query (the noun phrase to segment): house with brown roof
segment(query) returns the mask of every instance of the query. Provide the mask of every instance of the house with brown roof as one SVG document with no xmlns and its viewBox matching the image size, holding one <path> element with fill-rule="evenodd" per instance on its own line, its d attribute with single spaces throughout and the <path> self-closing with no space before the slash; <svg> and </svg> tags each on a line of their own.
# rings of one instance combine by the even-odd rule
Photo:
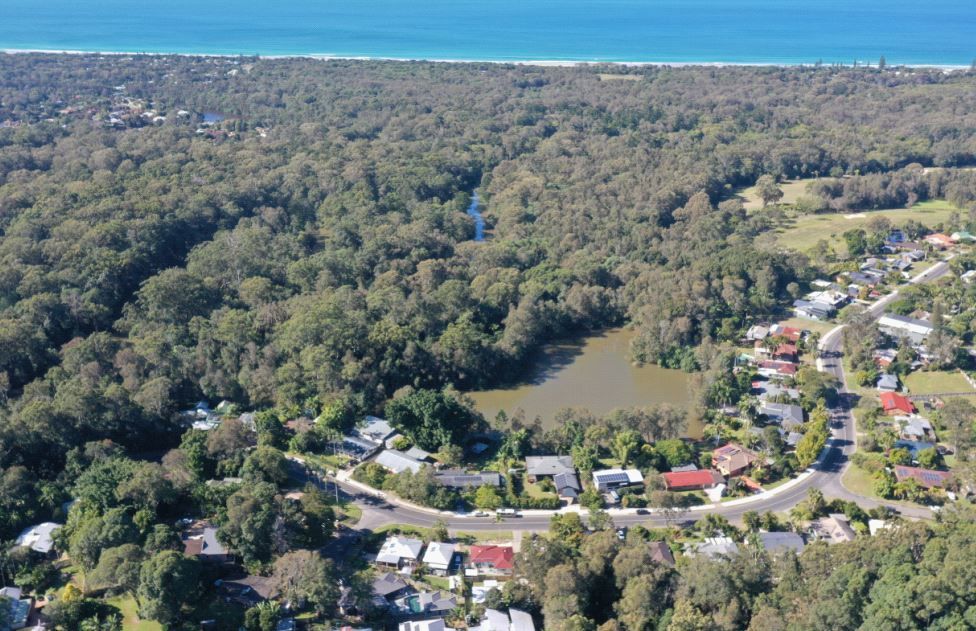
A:
<svg viewBox="0 0 976 631">
<path fill-rule="evenodd" d="M 739 475 L 747 470 L 758 460 L 758 456 L 754 453 L 735 443 L 730 443 L 713 451 L 712 456 L 712 466 L 720 472 L 723 476 L 730 477 Z"/>
<path fill-rule="evenodd" d="M 660 541 L 649 542 L 651 557 L 655 562 L 672 567 L 675 565 L 675 560 L 672 552 L 665 542 Z"/>
<path fill-rule="evenodd" d="M 933 470 L 915 467 L 897 465 L 894 469 L 896 479 L 900 482 L 910 479 L 914 480 L 921 486 L 928 489 L 937 488 L 944 488 L 952 476 L 951 472 Z"/>
</svg>

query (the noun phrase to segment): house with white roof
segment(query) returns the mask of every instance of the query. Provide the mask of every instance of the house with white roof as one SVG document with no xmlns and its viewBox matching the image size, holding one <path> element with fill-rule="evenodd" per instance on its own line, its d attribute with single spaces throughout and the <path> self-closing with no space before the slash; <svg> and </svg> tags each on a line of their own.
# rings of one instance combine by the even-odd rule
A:
<svg viewBox="0 0 976 631">
<path fill-rule="evenodd" d="M 921 344 L 931 334 L 934 329 L 932 324 L 924 320 L 889 313 L 885 313 L 878 321 L 878 327 L 884 333 L 893 337 L 900 338 L 907 338 L 914 344 Z"/>
<path fill-rule="evenodd" d="M 423 565 L 430 569 L 435 574 L 441 576 L 447 575 L 455 566 L 456 548 L 455 544 L 433 541 L 428 544 L 422 560 Z"/>
<path fill-rule="evenodd" d="M 383 544 L 376 557 L 376 564 L 398 569 L 413 568 L 420 559 L 423 548 L 423 542 L 417 539 L 400 536 L 390 536 Z"/>
<path fill-rule="evenodd" d="M 399 624 L 398 631 L 446 631 L 447 628 L 443 619 L 441 618 L 417 621 L 408 621 Z"/>
<path fill-rule="evenodd" d="M 395 474 L 409 470 L 416 474 L 422 467 L 423 463 L 410 456 L 403 452 L 393 449 L 386 449 L 378 454 L 374 460 L 378 464 L 382 466 Z"/>
<path fill-rule="evenodd" d="M 49 521 L 24 529 L 17 538 L 15 542 L 17 546 L 27 547 L 34 551 L 47 555 L 52 553 L 54 550 L 53 532 L 63 525 Z"/>
<path fill-rule="evenodd" d="M 510 609 L 508 613 L 492 609 L 486 609 L 484 618 L 478 627 L 469 627 L 469 631 L 535 631 L 534 622 L 529 614 L 523 611 L 515 609 Z"/>
<path fill-rule="evenodd" d="M 856 538 L 856 534 L 850 525 L 849 521 L 845 515 L 841 514 L 831 514 L 827 516 L 814 521 L 811 525 L 812 534 L 819 540 L 823 540 L 830 544 L 842 543 L 852 541 Z"/>
<path fill-rule="evenodd" d="M 726 536 L 714 536 L 705 538 L 703 542 L 687 544 L 684 549 L 684 554 L 691 557 L 702 555 L 710 558 L 714 558 L 724 556 L 728 557 L 736 553 L 739 547 L 734 540 Z"/>
</svg>

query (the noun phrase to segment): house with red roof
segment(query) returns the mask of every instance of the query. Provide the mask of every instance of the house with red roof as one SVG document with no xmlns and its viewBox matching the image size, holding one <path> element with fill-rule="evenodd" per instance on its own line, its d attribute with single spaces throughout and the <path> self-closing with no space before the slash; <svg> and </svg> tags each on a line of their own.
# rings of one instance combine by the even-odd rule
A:
<svg viewBox="0 0 976 631">
<path fill-rule="evenodd" d="M 914 467 L 897 465 L 894 472 L 896 479 L 900 482 L 909 479 L 913 479 L 917 481 L 919 485 L 927 489 L 936 488 L 944 488 L 947 482 L 951 477 L 951 472 L 933 470 Z"/>
<path fill-rule="evenodd" d="M 881 405 L 886 415 L 892 415 L 913 414 L 917 411 L 914 405 L 908 397 L 895 392 L 882 392 L 880 395 Z"/>
<path fill-rule="evenodd" d="M 798 350 L 796 345 L 791 343 L 782 343 L 772 352 L 772 358 L 775 360 L 790 362 L 794 362 L 797 360 Z"/>
<path fill-rule="evenodd" d="M 663 473 L 663 477 L 665 484 L 665 488 L 669 491 L 677 491 L 700 490 L 711 489 L 725 481 L 722 475 L 717 471 L 713 469 L 706 470 L 684 471 Z"/>
<path fill-rule="evenodd" d="M 931 234 L 923 238 L 925 242 L 939 249 L 944 249 L 952 247 L 955 243 L 950 236 L 942 233 L 937 233 Z"/>
<path fill-rule="evenodd" d="M 802 336 L 802 332 L 800 329 L 793 327 L 778 325 L 779 324 L 773 326 L 770 332 L 772 336 L 779 336 L 784 337 L 794 343 L 798 342 Z"/>
<path fill-rule="evenodd" d="M 790 362 L 771 360 L 767 360 L 759 362 L 757 371 L 759 375 L 769 378 L 776 378 L 795 377 L 797 370 L 797 364 Z"/>
<path fill-rule="evenodd" d="M 508 546 L 486 545 L 472 545 L 469 550 L 468 558 L 465 567 L 465 576 L 508 576 L 512 574 L 514 569 L 514 552 L 512 547 Z"/>
</svg>

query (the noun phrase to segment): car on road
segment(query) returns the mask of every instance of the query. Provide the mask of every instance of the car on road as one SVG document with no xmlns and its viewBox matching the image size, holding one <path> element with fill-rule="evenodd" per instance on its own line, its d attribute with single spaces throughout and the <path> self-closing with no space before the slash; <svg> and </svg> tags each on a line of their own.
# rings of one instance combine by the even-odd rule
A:
<svg viewBox="0 0 976 631">
<path fill-rule="evenodd" d="M 473 515 L 475 517 L 488 517 L 490 516 L 488 512 L 479 510 L 479 511 L 474 512 Z"/>
<path fill-rule="evenodd" d="M 650 511 L 644 508 L 640 508 L 636 510 L 636 514 L 639 515 L 649 515 Z"/>
<path fill-rule="evenodd" d="M 506 508 L 496 509 L 496 515 L 501 518 L 514 518 L 522 516 L 516 509 Z"/>
</svg>

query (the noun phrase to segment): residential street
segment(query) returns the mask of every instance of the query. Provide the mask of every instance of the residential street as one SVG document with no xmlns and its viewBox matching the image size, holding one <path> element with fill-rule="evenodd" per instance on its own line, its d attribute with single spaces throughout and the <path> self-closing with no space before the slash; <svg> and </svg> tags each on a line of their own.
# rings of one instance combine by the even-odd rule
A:
<svg viewBox="0 0 976 631">
<path fill-rule="evenodd" d="M 637 509 L 612 509 L 608 511 L 617 526 L 630 526 L 640 524 L 652 527 L 664 526 L 669 522 L 695 520 L 709 513 L 720 515 L 732 521 L 737 521 L 748 511 L 767 512 L 785 512 L 806 498 L 810 488 L 820 488 L 826 497 L 854 501 L 866 509 L 881 505 L 877 500 L 852 493 L 842 485 L 842 475 L 856 446 L 856 430 L 853 416 L 850 411 L 853 395 L 847 390 L 841 355 L 843 324 L 824 335 L 820 342 L 818 368 L 834 375 L 842 383 L 840 405 L 832 410 L 833 435 L 819 461 L 797 479 L 776 489 L 738 500 L 695 507 L 679 514 L 664 515 L 652 509 L 638 514 Z M 553 511 L 522 511 L 521 516 L 498 521 L 495 517 L 472 517 L 411 505 L 396 498 L 370 490 L 349 480 L 340 479 L 338 483 L 341 490 L 353 498 L 363 513 L 358 528 L 371 529 L 385 524 L 398 523 L 428 528 L 441 519 L 452 529 L 467 531 L 546 531 Z M 931 282 L 945 275 L 950 270 L 947 262 L 940 262 L 912 279 L 911 283 Z M 886 504 L 906 517 L 921 519 L 932 518 L 932 512 L 925 508 Z M 868 309 L 873 318 L 880 318 L 886 307 L 899 296 L 897 290 L 880 299 Z M 334 482 L 330 477 L 327 484 L 331 487 Z M 575 506 L 565 510 L 579 510 Z"/>
</svg>

